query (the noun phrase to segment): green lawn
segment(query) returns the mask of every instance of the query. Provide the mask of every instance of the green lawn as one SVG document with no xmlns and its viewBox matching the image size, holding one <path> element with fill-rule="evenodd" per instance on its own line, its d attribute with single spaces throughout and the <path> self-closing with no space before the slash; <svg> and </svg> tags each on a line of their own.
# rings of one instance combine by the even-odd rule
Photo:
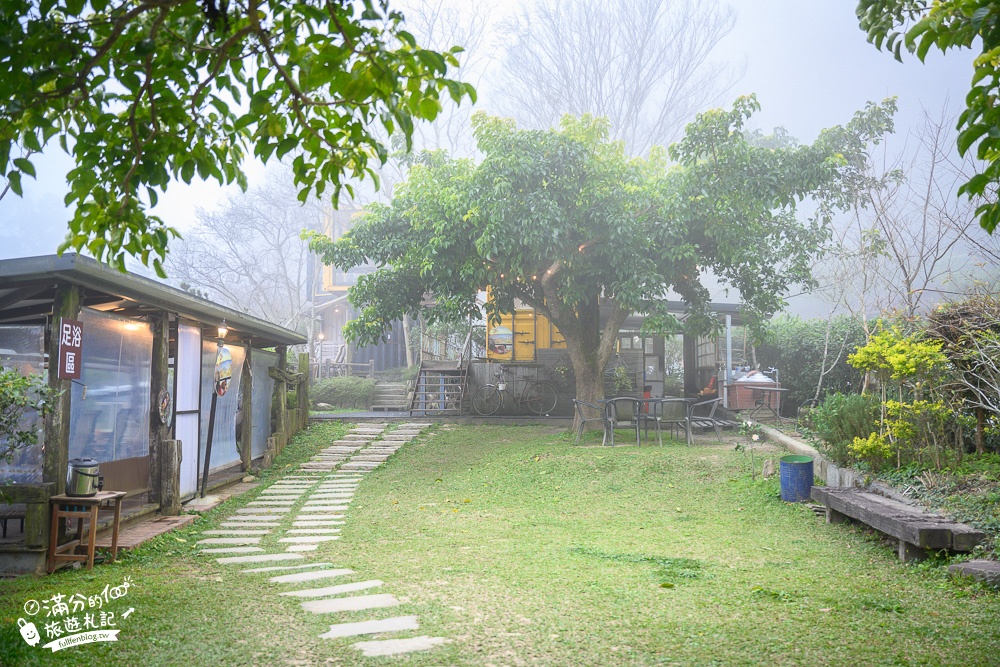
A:
<svg viewBox="0 0 1000 667">
<path fill-rule="evenodd" d="M 339 542 L 328 543 L 309 557 L 356 569 L 355 580 L 377 578 L 404 603 L 400 608 L 340 615 L 336 619 L 303 613 L 295 599 L 273 597 L 266 575 L 247 575 L 192 554 L 196 531 L 211 527 L 249 497 L 216 510 L 190 528 L 163 537 L 114 566 L 0 583 L 0 662 L 4 665 L 350 665 L 373 664 L 438 665 L 997 665 L 1000 652 L 1000 594 L 948 581 L 941 567 L 900 565 L 892 551 L 856 527 L 824 524 L 805 507 L 780 503 L 775 482 L 750 482 L 746 458 L 728 445 L 625 447 L 573 446 L 572 437 L 535 427 L 437 427 L 417 443 L 408 445 L 361 484 Z M 122 621 L 119 643 L 67 649 L 47 656 L 22 642 L 15 626 L 25 599 L 79 591 L 92 594 L 128 575 L 135 585 L 114 609 L 134 607 L 134 615 Z M 349 646 L 358 639 L 320 640 L 330 623 L 416 613 L 422 634 L 451 638 L 447 646 L 403 658 L 366 659 Z M 338 424 L 314 427 L 290 446 L 264 483 L 273 480 L 287 462 L 334 438 Z"/>
</svg>

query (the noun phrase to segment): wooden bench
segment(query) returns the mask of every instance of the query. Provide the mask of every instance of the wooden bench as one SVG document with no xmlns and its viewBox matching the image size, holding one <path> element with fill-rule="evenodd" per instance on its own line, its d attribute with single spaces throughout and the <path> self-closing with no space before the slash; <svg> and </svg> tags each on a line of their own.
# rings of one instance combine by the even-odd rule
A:
<svg viewBox="0 0 1000 667">
<path fill-rule="evenodd" d="M 825 505 L 827 523 L 840 523 L 849 518 L 859 521 L 899 540 L 898 552 L 900 560 L 907 561 L 925 557 L 928 550 L 970 551 L 985 538 L 984 533 L 964 524 L 930 513 L 908 504 L 857 488 L 841 487 L 823 487 L 813 486 L 811 494 L 812 499 Z"/>
</svg>

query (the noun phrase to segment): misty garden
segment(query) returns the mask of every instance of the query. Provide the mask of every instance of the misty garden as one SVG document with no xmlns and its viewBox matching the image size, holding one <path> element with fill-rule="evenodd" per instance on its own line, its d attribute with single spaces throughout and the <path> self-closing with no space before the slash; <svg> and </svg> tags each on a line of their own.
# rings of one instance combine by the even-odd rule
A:
<svg viewBox="0 0 1000 667">
<path fill-rule="evenodd" d="M 839 2 L 648 0 L 388 1 L 0 0 L 0 666 L 59 665 L 996 665 L 1000 649 L 1000 180 L 1000 1 L 859 0 L 852 8 Z"/>
</svg>

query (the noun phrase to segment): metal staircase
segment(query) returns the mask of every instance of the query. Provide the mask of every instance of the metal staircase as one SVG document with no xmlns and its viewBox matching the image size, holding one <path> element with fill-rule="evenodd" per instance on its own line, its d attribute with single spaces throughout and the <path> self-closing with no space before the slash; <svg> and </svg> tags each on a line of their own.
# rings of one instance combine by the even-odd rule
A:
<svg viewBox="0 0 1000 667">
<path fill-rule="evenodd" d="M 426 361 L 421 363 L 409 408 L 411 416 L 452 415 L 462 415 L 465 411 L 464 406 L 469 364 L 466 360 Z"/>
<path fill-rule="evenodd" d="M 465 414 L 468 410 L 466 404 L 466 394 L 472 351 L 472 322 L 470 317 L 469 331 L 461 350 L 455 345 L 449 345 L 447 340 L 435 339 L 425 335 L 422 340 L 421 351 L 421 361 L 409 407 L 410 416 L 455 416 Z"/>
</svg>

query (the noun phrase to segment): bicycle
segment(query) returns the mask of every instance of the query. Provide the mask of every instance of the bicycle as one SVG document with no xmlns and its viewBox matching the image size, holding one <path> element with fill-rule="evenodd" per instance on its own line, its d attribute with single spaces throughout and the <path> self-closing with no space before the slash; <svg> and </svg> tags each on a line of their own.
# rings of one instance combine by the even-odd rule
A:
<svg viewBox="0 0 1000 667">
<path fill-rule="evenodd" d="M 472 403 L 473 410 L 480 415 L 489 416 L 499 411 L 504 401 L 504 394 L 510 394 L 515 404 L 523 406 L 535 414 L 542 415 L 551 413 L 556 407 L 558 400 L 558 393 L 552 384 L 526 378 L 520 380 L 525 383 L 519 395 L 506 391 L 506 367 L 498 363 L 497 378 L 497 383 L 484 385 L 477 390 L 473 396 Z M 515 375 L 514 382 L 518 380 Z"/>
</svg>

